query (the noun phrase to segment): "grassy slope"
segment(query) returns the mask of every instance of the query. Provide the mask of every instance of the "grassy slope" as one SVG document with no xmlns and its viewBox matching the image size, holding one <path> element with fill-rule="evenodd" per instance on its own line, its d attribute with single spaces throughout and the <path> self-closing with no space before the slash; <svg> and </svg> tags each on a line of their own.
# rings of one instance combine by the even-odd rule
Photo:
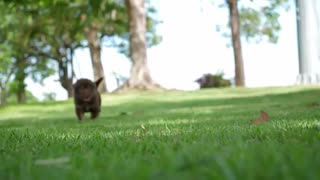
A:
<svg viewBox="0 0 320 180">
<path fill-rule="evenodd" d="M 192 179 L 198 178 L 249 179 L 315 179 L 320 176 L 320 93 L 320 89 L 315 87 L 289 87 L 281 88 L 233 89 L 206 90 L 195 92 L 169 92 L 117 95 L 108 95 L 103 97 L 103 111 L 100 118 L 96 121 L 86 121 L 78 124 L 74 114 L 72 101 L 37 104 L 17 105 L 0 109 L 0 179 L 95 179 L 99 178 L 124 179 Z M 270 123 L 250 126 L 249 122 L 259 116 L 259 110 L 264 110 L 269 113 Z M 59 162 L 59 157 L 68 159 Z M 43 159 L 49 161 L 40 163 Z M 142 123 L 146 130 L 141 127 Z"/>
</svg>

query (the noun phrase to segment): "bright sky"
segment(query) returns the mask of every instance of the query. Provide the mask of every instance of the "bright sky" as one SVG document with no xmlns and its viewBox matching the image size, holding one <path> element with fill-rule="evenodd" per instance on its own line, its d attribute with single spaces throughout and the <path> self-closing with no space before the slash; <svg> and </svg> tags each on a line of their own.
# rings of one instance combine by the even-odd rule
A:
<svg viewBox="0 0 320 180">
<path fill-rule="evenodd" d="M 152 76 L 155 80 L 165 87 L 186 90 L 191 90 L 198 89 L 198 85 L 193 81 L 205 73 L 215 73 L 220 70 L 224 71 L 226 79 L 234 77 L 234 61 L 232 48 L 227 48 L 228 39 L 221 36 L 221 33 L 216 32 L 216 25 L 221 24 L 226 24 L 228 19 L 228 10 L 224 8 L 218 8 L 207 1 L 203 0 L 157 0 L 157 5 L 159 13 L 159 18 L 163 20 L 163 24 L 159 25 L 158 29 L 163 38 L 162 43 L 155 47 L 148 49 L 148 61 Z M 294 85 L 298 74 L 298 56 L 296 34 L 296 19 L 293 5 L 290 10 L 281 14 L 280 20 L 282 28 L 279 40 L 277 44 L 272 44 L 265 42 L 257 44 L 249 44 L 243 40 L 242 43 L 246 82 L 247 87 L 276 86 Z M 129 76 L 130 68 L 130 64 L 129 60 L 114 49 L 104 48 L 102 54 L 102 58 L 109 91 L 116 88 L 115 80 L 111 74 L 113 71 L 121 74 L 125 76 Z M 41 99 L 44 92 L 56 92 L 58 100 L 63 100 L 67 98 L 67 94 L 58 82 L 53 81 L 59 78 L 56 76 L 45 79 L 45 86 L 34 84 L 29 79 L 27 89 Z M 75 69 L 77 77 L 83 77 L 93 79 L 90 59 L 89 50 L 77 50 L 75 57 L 76 61 L 75 65 Z"/>
</svg>

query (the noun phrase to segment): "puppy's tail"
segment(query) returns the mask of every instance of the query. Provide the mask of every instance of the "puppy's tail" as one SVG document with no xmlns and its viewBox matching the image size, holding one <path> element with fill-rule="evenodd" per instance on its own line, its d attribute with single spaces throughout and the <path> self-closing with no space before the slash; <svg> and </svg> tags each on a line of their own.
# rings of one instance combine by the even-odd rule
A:
<svg viewBox="0 0 320 180">
<path fill-rule="evenodd" d="M 98 86 L 101 82 L 103 79 L 103 77 L 100 77 L 99 79 L 95 81 L 96 87 L 98 87 Z"/>
</svg>

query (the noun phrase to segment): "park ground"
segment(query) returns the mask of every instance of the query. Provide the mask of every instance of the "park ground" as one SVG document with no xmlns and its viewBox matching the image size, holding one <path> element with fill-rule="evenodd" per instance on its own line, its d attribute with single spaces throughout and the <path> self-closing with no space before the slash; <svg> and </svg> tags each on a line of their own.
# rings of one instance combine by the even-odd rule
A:
<svg viewBox="0 0 320 180">
<path fill-rule="evenodd" d="M 212 89 L 190 92 L 171 91 L 167 92 L 134 92 L 123 94 L 103 95 L 102 112 L 99 118 L 94 121 L 87 119 L 80 123 L 76 118 L 74 112 L 73 101 L 31 103 L 19 105 L 11 105 L 0 108 L 0 179 L 184 179 L 316 179 L 320 177 L 320 88 L 312 86 L 302 86 L 298 87 L 246 88 L 234 88 Z M 249 123 L 259 117 L 261 109 L 269 114 L 269 121 L 254 125 Z"/>
</svg>

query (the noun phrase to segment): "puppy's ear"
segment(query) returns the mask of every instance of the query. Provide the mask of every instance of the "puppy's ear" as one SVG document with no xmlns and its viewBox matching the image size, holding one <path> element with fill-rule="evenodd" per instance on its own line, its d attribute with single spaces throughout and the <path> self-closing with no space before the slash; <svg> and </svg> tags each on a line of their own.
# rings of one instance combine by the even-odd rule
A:
<svg viewBox="0 0 320 180">
<path fill-rule="evenodd" d="M 100 77 L 99 79 L 95 81 L 96 88 L 97 86 L 98 88 L 98 86 L 101 82 L 103 79 L 103 77 Z"/>
</svg>

